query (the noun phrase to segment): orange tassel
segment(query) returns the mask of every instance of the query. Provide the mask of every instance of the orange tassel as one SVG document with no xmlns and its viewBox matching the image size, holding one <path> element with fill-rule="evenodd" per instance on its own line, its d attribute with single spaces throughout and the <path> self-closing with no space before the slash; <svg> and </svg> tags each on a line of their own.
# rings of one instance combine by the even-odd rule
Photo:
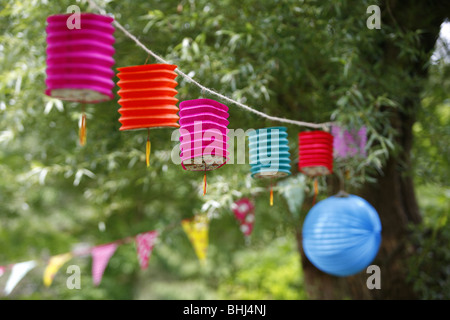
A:
<svg viewBox="0 0 450 320">
<path fill-rule="evenodd" d="M 314 180 L 314 192 L 313 205 L 313 207 L 316 201 L 316 198 L 318 194 L 318 181 L 316 177 Z"/>
<path fill-rule="evenodd" d="M 146 164 L 148 168 L 150 164 L 151 143 L 150 142 L 150 130 L 148 127 L 148 133 L 146 145 Z"/>
<path fill-rule="evenodd" d="M 79 132 L 79 142 L 81 146 L 84 146 L 86 143 L 86 116 L 84 112 L 83 111 L 81 118 L 81 122 Z"/>
<path fill-rule="evenodd" d="M 206 193 L 207 180 L 206 177 L 206 169 L 205 171 L 203 181 L 203 197 Z"/>
</svg>

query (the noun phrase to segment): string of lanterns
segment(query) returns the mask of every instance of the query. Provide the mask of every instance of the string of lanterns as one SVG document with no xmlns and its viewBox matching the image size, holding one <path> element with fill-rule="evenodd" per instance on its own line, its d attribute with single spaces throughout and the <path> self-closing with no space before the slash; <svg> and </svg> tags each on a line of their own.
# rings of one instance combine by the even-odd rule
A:
<svg viewBox="0 0 450 320">
<path fill-rule="evenodd" d="M 119 104 L 121 131 L 147 129 L 146 163 L 149 167 L 150 147 L 150 128 L 179 128 L 180 134 L 181 164 L 184 170 L 204 172 L 202 194 L 206 194 L 206 171 L 215 170 L 225 165 L 228 159 L 228 106 L 211 99 L 198 99 L 182 101 L 177 108 L 176 65 L 160 63 L 130 66 L 118 68 Z M 314 179 L 314 194 L 313 207 L 306 217 L 303 229 L 303 243 L 307 257 L 322 271 L 339 276 L 347 276 L 360 271 L 362 266 L 370 263 L 377 253 L 381 239 L 381 223 L 375 210 L 364 200 L 356 196 L 344 194 L 315 203 L 318 190 L 317 177 L 333 174 L 333 135 L 323 130 L 299 132 L 299 171 Z M 50 16 L 47 20 L 47 95 L 64 100 L 84 103 L 96 103 L 112 99 L 114 54 L 113 17 L 83 12 L 80 17 L 81 29 L 69 29 L 66 24 L 69 14 Z M 254 130 L 248 135 L 251 176 L 256 179 L 277 179 L 291 175 L 290 156 L 287 129 L 283 127 L 271 127 Z M 80 125 L 80 146 L 86 143 L 86 118 L 83 110 Z M 274 205 L 272 185 L 270 191 L 270 206 Z M 299 124 L 303 122 L 285 119 L 287 123 Z M 284 118 L 266 117 L 277 120 Z M 119 23 L 120 28 L 128 33 Z M 318 124 L 311 127 L 322 127 Z"/>
</svg>

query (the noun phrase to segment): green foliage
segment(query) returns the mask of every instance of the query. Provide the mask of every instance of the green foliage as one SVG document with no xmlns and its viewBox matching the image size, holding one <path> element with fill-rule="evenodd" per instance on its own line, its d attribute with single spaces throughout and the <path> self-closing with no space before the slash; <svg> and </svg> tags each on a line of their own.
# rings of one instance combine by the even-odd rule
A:
<svg viewBox="0 0 450 320">
<path fill-rule="evenodd" d="M 418 254 L 411 257 L 408 262 L 409 268 L 409 279 L 414 285 L 414 289 L 422 299 L 433 299 L 448 300 L 450 296 L 450 253 L 448 249 L 448 244 L 450 240 L 450 228 L 448 222 L 450 218 L 449 166 L 450 150 L 448 140 L 450 133 L 450 84 L 449 79 L 450 65 L 443 60 L 439 60 L 429 67 L 429 80 L 422 95 L 422 107 L 418 112 L 418 121 L 413 128 L 415 136 L 413 148 L 413 157 L 415 172 L 415 181 L 419 187 L 416 192 L 419 200 L 420 207 L 423 213 L 423 224 L 416 226 L 411 226 L 413 244 L 417 249 Z"/>
<path fill-rule="evenodd" d="M 242 251 L 235 255 L 236 264 L 237 270 L 230 275 L 218 288 L 218 294 L 221 299 L 242 300 L 302 300 L 307 299 L 306 293 L 304 288 L 299 256 L 295 251 L 294 244 L 295 242 L 290 235 L 286 237 L 274 239 L 267 247 L 259 251 L 249 250 Z"/>
<path fill-rule="evenodd" d="M 425 214 L 425 219 L 424 224 L 416 226 L 411 226 L 413 245 L 417 248 L 417 253 L 409 258 L 408 264 L 409 268 L 408 280 L 414 284 L 414 289 L 419 295 L 420 299 L 443 300 L 448 300 L 450 297 L 450 253 L 448 249 L 448 244 L 450 240 L 450 227 L 448 222 L 450 218 L 450 189 L 431 185 L 426 185 L 419 188 L 418 192 L 423 200 L 421 203 L 421 207 Z"/>
<path fill-rule="evenodd" d="M 430 67 L 430 79 L 423 93 L 422 103 L 423 107 L 418 111 L 418 121 L 413 127 L 415 136 L 414 147 L 414 163 L 416 171 L 416 181 L 421 184 L 431 183 L 435 183 L 448 186 L 450 179 L 450 164 L 448 160 L 450 156 L 449 140 L 445 137 L 450 137 L 450 64 L 440 61 Z"/>
</svg>

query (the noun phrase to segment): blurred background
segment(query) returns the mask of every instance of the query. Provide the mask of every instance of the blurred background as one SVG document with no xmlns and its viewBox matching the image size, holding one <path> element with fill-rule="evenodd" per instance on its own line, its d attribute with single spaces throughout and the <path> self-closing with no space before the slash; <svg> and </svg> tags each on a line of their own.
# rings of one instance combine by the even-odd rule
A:
<svg viewBox="0 0 450 320">
<path fill-rule="evenodd" d="M 304 255 L 301 244 L 301 223 L 312 205 L 314 182 L 297 172 L 298 132 L 308 129 L 288 125 L 293 174 L 275 185 L 273 207 L 269 206 L 269 183 L 251 179 L 249 163 L 228 165 L 208 173 L 207 195 L 202 195 L 202 174 L 186 171 L 171 161 L 171 153 L 178 143 L 171 140 L 173 129 L 151 130 L 152 150 L 149 169 L 145 164 L 146 131 L 119 131 L 118 95 L 109 102 L 87 105 L 87 144 L 82 148 L 78 142 L 79 104 L 55 100 L 45 95 L 46 17 L 65 12 L 70 5 L 78 5 L 82 12 L 97 12 L 85 1 L 0 0 L 0 266 L 31 260 L 38 263 L 7 297 L 0 292 L 0 299 L 258 299 L 291 300 L 316 299 L 450 299 L 449 161 L 450 77 L 449 24 L 450 4 L 443 1 L 341 1 L 173 0 L 95 1 L 147 46 L 204 85 L 273 116 L 313 122 L 337 121 L 347 127 L 367 126 L 368 132 L 367 158 L 336 161 L 334 175 L 320 178 L 318 201 L 336 193 L 343 179 L 348 192 L 363 196 L 378 210 L 383 226 L 383 242 L 375 262 L 381 268 L 382 290 L 368 290 L 365 272 L 346 278 L 332 277 L 314 268 Z M 90 247 L 156 229 L 163 230 L 153 251 L 148 269 L 140 270 L 134 243 L 121 244 L 109 262 L 99 287 L 92 284 L 90 257 L 74 257 L 58 271 L 50 288 L 43 285 L 42 275 L 49 257 L 86 245 Z M 190 243 L 179 222 L 202 212 L 211 216 L 207 265 L 201 266 Z M 114 72 L 118 67 L 144 64 L 149 55 L 116 28 Z M 250 241 L 246 241 L 231 209 L 232 202 L 247 196 L 255 202 L 255 222 Z M 230 109 L 229 128 L 246 130 L 278 125 L 223 101 Z M 179 101 L 207 97 L 197 87 L 177 77 Z M 68 264 L 81 267 L 81 290 L 66 288 Z M 375 4 L 381 8 L 381 29 L 367 29 L 367 6 Z M 2 293 L 8 277 L 7 271 L 0 279 Z M 157 63 L 151 56 L 147 63 Z"/>
</svg>

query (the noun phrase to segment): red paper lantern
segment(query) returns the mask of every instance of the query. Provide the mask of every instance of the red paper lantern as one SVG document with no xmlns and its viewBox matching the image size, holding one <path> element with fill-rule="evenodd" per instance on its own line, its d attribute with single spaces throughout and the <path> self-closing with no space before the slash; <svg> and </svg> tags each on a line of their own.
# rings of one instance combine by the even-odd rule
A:
<svg viewBox="0 0 450 320">
<path fill-rule="evenodd" d="M 175 88 L 178 83 L 174 80 L 177 75 L 174 71 L 177 67 L 176 65 L 162 64 L 149 64 L 118 68 L 119 72 L 117 76 L 121 80 L 117 83 L 120 88 L 118 93 L 121 98 L 118 102 L 122 107 L 118 111 L 122 115 L 119 120 L 122 125 L 120 130 L 135 130 L 159 127 L 179 127 L 177 113 L 179 109 L 176 105 L 178 99 L 174 97 L 178 92 Z"/>
<path fill-rule="evenodd" d="M 303 132 L 299 133 L 299 170 L 306 175 L 315 177 L 318 176 L 331 174 L 333 171 L 333 137 L 330 133 L 323 131 L 311 131 L 307 132 Z"/>
<path fill-rule="evenodd" d="M 155 128 L 170 127 L 175 128 L 179 127 L 178 121 L 179 117 L 176 113 L 180 110 L 176 105 L 178 99 L 174 97 L 178 93 L 175 88 L 178 84 L 175 80 L 177 75 L 174 70 L 178 67 L 176 65 L 164 64 L 148 64 L 118 68 L 119 72 L 117 76 L 121 80 L 117 83 L 120 89 L 118 93 L 121 98 L 118 102 L 122 107 L 118 110 L 121 115 L 119 121 L 122 125 L 120 130 L 134 130 L 147 129 L 149 134 L 149 128 Z M 148 136 L 146 154 L 147 166 L 149 165 L 150 145 L 150 141 Z"/>
</svg>

